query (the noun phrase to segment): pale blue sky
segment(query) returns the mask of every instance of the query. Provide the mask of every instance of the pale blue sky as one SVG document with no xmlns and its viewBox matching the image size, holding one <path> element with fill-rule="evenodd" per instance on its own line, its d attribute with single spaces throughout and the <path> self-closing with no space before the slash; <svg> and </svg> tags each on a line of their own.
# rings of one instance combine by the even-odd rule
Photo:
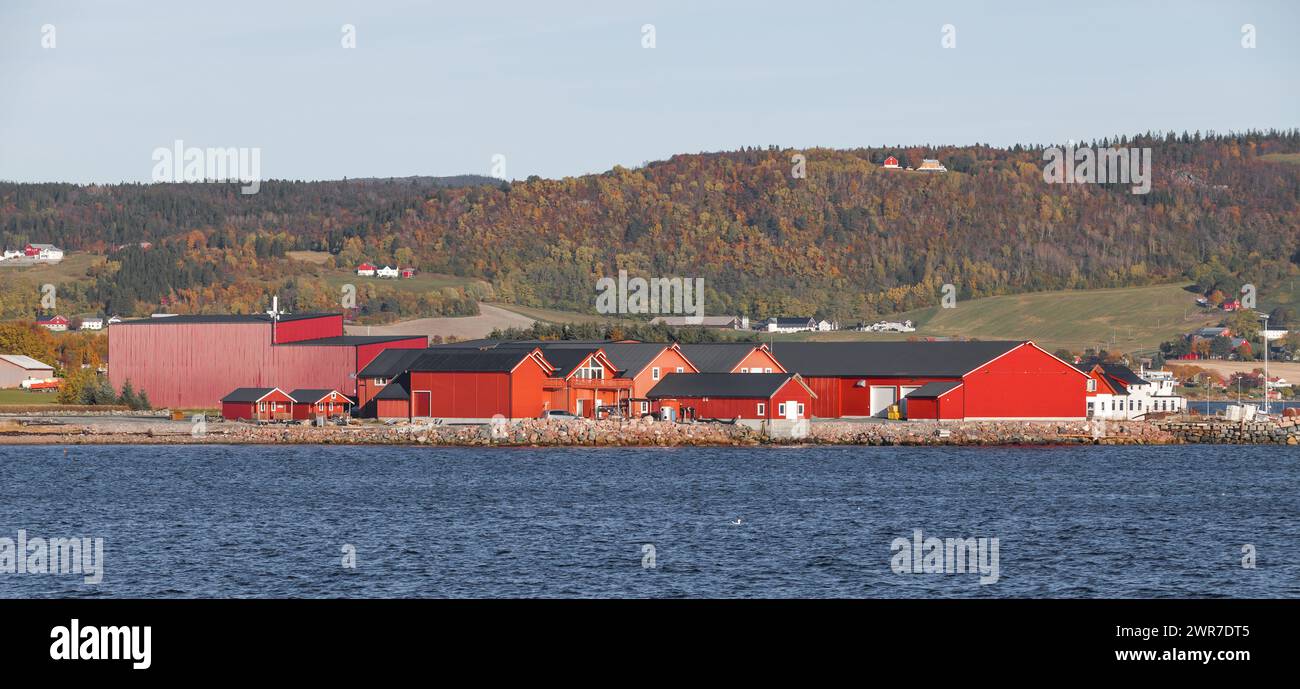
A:
<svg viewBox="0 0 1300 689">
<path fill-rule="evenodd" d="M 1200 2 L 1023 1 L 829 2 L 798 0 L 631 2 L 386 2 L 25 2 L 0 2 L 0 180 L 110 182 L 149 180 L 154 149 L 179 139 L 198 147 L 260 147 L 263 178 L 322 179 L 368 176 L 489 174 L 493 154 L 505 154 L 508 177 L 579 175 L 685 153 L 758 145 L 850 147 L 899 144 L 1048 143 L 1151 130 L 1229 130 L 1300 127 L 1300 3 L 1293 0 Z M 341 25 L 356 25 L 357 48 L 341 48 Z M 1241 48 L 1241 25 L 1256 26 L 1256 49 Z M 941 48 L 941 26 L 956 26 L 956 49 Z M 43 24 L 55 25 L 56 49 L 41 48 Z M 656 48 L 643 49 L 641 26 L 655 24 Z"/>
</svg>

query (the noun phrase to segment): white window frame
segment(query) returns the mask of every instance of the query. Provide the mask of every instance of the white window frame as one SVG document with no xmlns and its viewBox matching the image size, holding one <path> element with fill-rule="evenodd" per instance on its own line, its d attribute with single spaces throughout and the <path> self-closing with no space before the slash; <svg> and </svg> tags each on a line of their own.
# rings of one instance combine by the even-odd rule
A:
<svg viewBox="0 0 1300 689">
<path fill-rule="evenodd" d="M 769 373 L 769 374 L 773 372 L 772 368 L 768 367 L 764 368 L 764 373 Z"/>
<path fill-rule="evenodd" d="M 805 405 L 802 403 L 798 403 L 797 408 L 798 416 L 802 418 L 805 414 Z"/>
<path fill-rule="evenodd" d="M 1089 392 L 1095 392 L 1097 389 L 1097 380 L 1090 378 L 1087 381 L 1087 386 L 1086 390 Z"/>
<path fill-rule="evenodd" d="M 747 368 L 742 368 L 740 369 L 740 373 L 749 373 L 750 371 L 750 369 L 746 367 Z"/>
<path fill-rule="evenodd" d="M 652 376 L 652 380 L 658 381 L 660 378 L 661 372 L 659 367 L 652 367 L 651 372 Z"/>
<path fill-rule="evenodd" d="M 778 416 L 784 418 L 786 414 L 786 403 L 778 403 Z"/>
<path fill-rule="evenodd" d="M 675 370 L 676 373 L 684 373 L 684 367 L 678 366 Z"/>
<path fill-rule="evenodd" d="M 757 410 L 756 412 L 759 417 L 765 416 L 766 411 L 766 407 L 765 403 L 757 403 Z"/>
</svg>

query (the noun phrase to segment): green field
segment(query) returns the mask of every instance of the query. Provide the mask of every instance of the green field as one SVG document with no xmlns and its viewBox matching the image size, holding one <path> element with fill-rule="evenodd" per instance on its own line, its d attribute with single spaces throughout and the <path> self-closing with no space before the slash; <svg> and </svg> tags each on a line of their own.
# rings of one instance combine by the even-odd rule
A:
<svg viewBox="0 0 1300 689">
<path fill-rule="evenodd" d="M 1192 329 L 1217 322 L 1224 315 L 1220 312 L 1206 311 L 1195 305 L 1195 296 L 1177 284 L 1150 287 L 1048 292 L 993 297 L 957 303 L 954 309 L 929 308 L 894 315 L 881 320 L 912 320 L 917 330 L 913 333 L 865 333 L 849 331 L 763 336 L 763 340 L 860 341 L 901 340 L 916 336 L 965 337 L 984 339 L 1029 339 L 1048 349 L 1065 348 L 1076 350 L 1101 347 L 1127 352 L 1152 351 L 1163 341 L 1176 338 Z"/>
<path fill-rule="evenodd" d="M 1300 153 L 1273 153 L 1260 156 L 1261 160 L 1294 164 L 1300 164 Z"/>
<path fill-rule="evenodd" d="M 34 392 L 18 389 L 0 389 L 0 405 L 47 405 L 57 404 L 57 394 L 52 392 Z"/>
<path fill-rule="evenodd" d="M 6 266 L 0 262 L 0 279 L 10 275 L 26 279 L 33 283 L 40 284 L 48 283 L 59 284 L 71 281 L 87 279 L 87 270 L 106 261 L 105 256 L 83 253 L 68 253 L 64 260 L 57 264 L 43 264 L 32 266 Z"/>
</svg>

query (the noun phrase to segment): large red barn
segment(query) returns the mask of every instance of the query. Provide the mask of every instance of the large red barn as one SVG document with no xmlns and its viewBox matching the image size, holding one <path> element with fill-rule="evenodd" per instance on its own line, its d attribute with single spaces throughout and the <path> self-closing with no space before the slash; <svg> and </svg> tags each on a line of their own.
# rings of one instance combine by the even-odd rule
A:
<svg viewBox="0 0 1300 689">
<path fill-rule="evenodd" d="M 129 380 L 135 389 L 146 393 L 154 406 L 177 408 L 213 408 L 228 391 L 237 387 L 294 389 L 298 388 L 333 389 L 348 395 L 356 395 L 356 373 L 382 351 L 391 348 L 426 348 L 425 336 L 344 336 L 342 314 L 281 314 L 277 320 L 263 314 L 248 315 L 182 315 L 121 321 L 109 329 L 109 380 L 116 390 Z"/>
<path fill-rule="evenodd" d="M 890 406 L 900 402 L 907 418 L 984 419 L 1081 419 L 1086 417 L 1087 375 L 1031 342 L 991 341 L 939 342 L 777 342 L 771 351 L 787 370 L 800 373 L 816 395 L 812 415 L 823 418 L 883 416 Z M 917 392 L 921 404 L 913 405 L 908 397 Z M 957 383 L 941 389 L 931 383 Z"/>
</svg>

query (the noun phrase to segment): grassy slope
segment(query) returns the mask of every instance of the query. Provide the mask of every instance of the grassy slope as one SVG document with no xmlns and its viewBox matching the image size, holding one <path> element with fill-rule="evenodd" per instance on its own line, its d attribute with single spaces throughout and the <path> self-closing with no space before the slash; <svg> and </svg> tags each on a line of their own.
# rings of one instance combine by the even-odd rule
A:
<svg viewBox="0 0 1300 689">
<path fill-rule="evenodd" d="M 10 275 L 28 280 L 36 284 L 52 283 L 59 284 L 71 281 L 86 280 L 86 271 L 92 266 L 104 263 L 107 259 L 103 256 L 84 253 L 70 253 L 59 264 L 43 264 L 32 266 L 17 266 L 0 264 L 0 279 Z"/>
<path fill-rule="evenodd" d="M 0 405 L 50 405 L 57 404 L 57 398 L 56 393 L 42 392 L 34 392 L 18 389 L 0 389 Z"/>
<path fill-rule="evenodd" d="M 1206 312 L 1195 305 L 1194 295 L 1182 289 L 1183 285 L 1162 285 L 1153 287 L 1047 292 L 993 297 L 958 303 L 954 309 L 929 308 L 890 316 L 889 320 L 913 320 L 917 327 L 916 333 L 863 333 L 848 331 L 775 335 L 774 339 L 827 341 L 876 340 L 901 340 L 913 336 L 960 336 L 984 339 L 1031 339 L 1050 350 L 1060 347 L 1078 350 L 1101 345 L 1127 352 L 1153 350 L 1160 343 L 1200 326 L 1214 323 L 1224 315 L 1220 312 Z"/>
</svg>

